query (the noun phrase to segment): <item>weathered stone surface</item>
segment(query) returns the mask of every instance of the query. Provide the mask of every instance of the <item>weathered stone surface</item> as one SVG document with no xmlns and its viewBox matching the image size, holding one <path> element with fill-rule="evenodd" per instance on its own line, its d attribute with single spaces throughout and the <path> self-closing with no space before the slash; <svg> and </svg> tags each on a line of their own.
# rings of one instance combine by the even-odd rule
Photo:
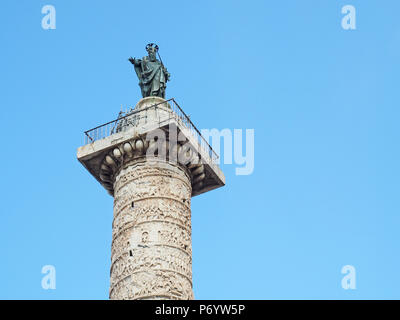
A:
<svg viewBox="0 0 400 320">
<path fill-rule="evenodd" d="M 110 295 L 110 299 L 192 299 L 191 223 L 190 210 L 191 187 L 190 176 L 183 167 L 163 161 L 146 161 L 142 159 L 124 165 L 116 177 L 114 187 L 114 211 Z"/>
</svg>

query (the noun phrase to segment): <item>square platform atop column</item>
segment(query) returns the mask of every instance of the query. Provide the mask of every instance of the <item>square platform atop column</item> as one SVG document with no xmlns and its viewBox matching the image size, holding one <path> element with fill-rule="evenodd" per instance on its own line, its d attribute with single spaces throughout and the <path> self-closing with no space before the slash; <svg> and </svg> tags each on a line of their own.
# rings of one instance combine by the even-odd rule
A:
<svg viewBox="0 0 400 320">
<path fill-rule="evenodd" d="M 225 185 L 225 177 L 218 165 L 218 156 L 212 149 L 174 99 L 165 100 L 158 97 L 148 97 L 140 100 L 134 109 L 122 117 L 85 132 L 86 144 L 78 148 L 77 157 L 84 167 L 105 187 L 109 194 L 113 195 L 113 185 L 112 180 L 106 170 L 109 166 L 113 166 L 113 162 L 118 163 L 119 159 L 113 154 L 113 150 L 118 149 L 124 151 L 123 146 L 127 143 L 139 138 L 143 138 L 149 133 L 157 129 L 161 129 L 167 132 L 172 128 L 176 129 L 179 134 L 180 131 L 200 157 L 204 169 L 202 173 L 202 183 L 193 184 L 192 197 Z M 109 163 L 105 162 L 107 155 Z"/>
</svg>

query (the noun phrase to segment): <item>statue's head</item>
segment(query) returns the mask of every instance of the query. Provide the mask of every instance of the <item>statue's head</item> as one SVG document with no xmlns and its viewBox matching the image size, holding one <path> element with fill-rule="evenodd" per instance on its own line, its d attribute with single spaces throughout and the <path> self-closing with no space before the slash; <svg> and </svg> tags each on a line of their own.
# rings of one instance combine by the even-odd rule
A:
<svg viewBox="0 0 400 320">
<path fill-rule="evenodd" d="M 150 61 L 156 61 L 156 55 L 158 51 L 159 48 L 158 45 L 157 45 L 153 43 L 148 43 L 146 47 L 146 52 L 147 50 Z"/>
</svg>

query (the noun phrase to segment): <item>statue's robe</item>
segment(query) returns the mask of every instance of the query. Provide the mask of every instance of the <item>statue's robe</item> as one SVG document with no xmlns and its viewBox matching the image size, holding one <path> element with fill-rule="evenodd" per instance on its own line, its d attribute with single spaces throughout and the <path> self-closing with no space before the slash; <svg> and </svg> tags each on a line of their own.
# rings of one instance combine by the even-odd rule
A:
<svg viewBox="0 0 400 320">
<path fill-rule="evenodd" d="M 160 61 L 149 61 L 146 57 L 139 61 L 141 62 L 137 65 L 135 65 L 135 70 L 137 75 L 139 79 L 139 85 L 141 88 L 143 98 L 144 97 L 153 96 L 157 96 L 165 98 L 166 78 L 164 69 Z"/>
</svg>

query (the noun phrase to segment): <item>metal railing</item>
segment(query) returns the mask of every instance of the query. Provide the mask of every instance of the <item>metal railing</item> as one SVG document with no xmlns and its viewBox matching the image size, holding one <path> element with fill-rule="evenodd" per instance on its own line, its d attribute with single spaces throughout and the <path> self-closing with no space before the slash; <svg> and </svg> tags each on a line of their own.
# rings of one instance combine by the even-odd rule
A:
<svg viewBox="0 0 400 320">
<path fill-rule="evenodd" d="M 101 140 L 118 132 L 123 131 L 125 127 L 133 126 L 142 119 L 147 117 L 146 110 L 153 109 L 157 110 L 161 105 L 166 104 L 172 111 L 170 114 L 176 121 L 180 123 L 192 132 L 192 134 L 196 137 L 200 147 L 202 147 L 209 155 L 211 159 L 215 160 L 219 158 L 219 157 L 189 118 L 186 114 L 173 98 L 138 110 L 133 110 L 123 115 L 122 111 L 117 119 L 108 122 L 86 131 L 84 131 L 85 137 L 85 145 L 93 142 L 97 140 Z"/>
</svg>

